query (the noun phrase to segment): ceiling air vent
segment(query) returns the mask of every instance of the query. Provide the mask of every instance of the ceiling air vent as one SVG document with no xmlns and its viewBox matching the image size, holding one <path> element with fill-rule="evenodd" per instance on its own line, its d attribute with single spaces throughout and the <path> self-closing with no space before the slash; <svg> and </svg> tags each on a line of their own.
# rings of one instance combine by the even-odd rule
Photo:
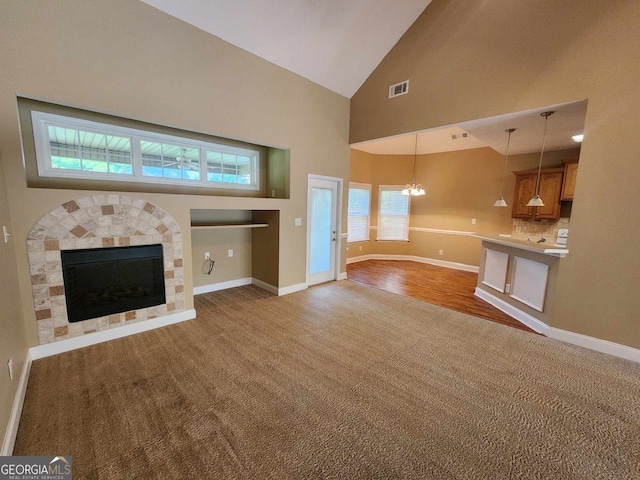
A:
<svg viewBox="0 0 640 480">
<path fill-rule="evenodd" d="M 394 85 L 389 86 L 389 98 L 393 98 L 402 95 L 409 93 L 408 92 L 409 79 L 402 82 Z"/>
<path fill-rule="evenodd" d="M 450 139 L 455 140 L 464 138 L 468 138 L 468 133 L 464 132 L 463 133 L 457 134 L 452 134 Z"/>
</svg>

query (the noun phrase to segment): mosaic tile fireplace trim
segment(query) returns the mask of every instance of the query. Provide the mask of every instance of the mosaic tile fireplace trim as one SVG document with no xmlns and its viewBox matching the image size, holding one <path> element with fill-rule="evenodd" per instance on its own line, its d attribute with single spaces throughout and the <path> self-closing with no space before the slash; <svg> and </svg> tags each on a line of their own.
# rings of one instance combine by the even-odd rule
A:
<svg viewBox="0 0 640 480">
<path fill-rule="evenodd" d="M 159 207 L 144 200 L 115 194 L 81 197 L 58 206 L 42 217 L 28 234 L 27 243 L 34 307 L 40 345 L 79 336 L 157 317 L 183 310 L 185 305 L 183 265 L 182 235 L 179 226 L 169 214 Z M 61 259 L 61 250 L 142 245 L 162 244 L 163 248 L 166 304 L 106 316 L 73 323 L 68 322 Z"/>
</svg>

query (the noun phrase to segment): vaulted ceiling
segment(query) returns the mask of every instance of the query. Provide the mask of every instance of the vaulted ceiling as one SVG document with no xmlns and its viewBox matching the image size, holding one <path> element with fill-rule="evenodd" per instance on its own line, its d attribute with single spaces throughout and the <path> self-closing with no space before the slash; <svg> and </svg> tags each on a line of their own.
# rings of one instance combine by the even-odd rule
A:
<svg viewBox="0 0 640 480">
<path fill-rule="evenodd" d="M 179 0 L 140 0 L 145 3 L 344 96 L 350 99 L 432 0 Z M 521 112 L 420 132 L 355 144 L 354 148 L 377 154 L 413 154 L 417 144 L 418 153 L 432 153 L 477 148 L 486 146 L 504 154 L 506 143 L 505 128 L 518 128 L 512 137 L 511 153 L 539 152 L 543 125 L 539 112 L 551 109 L 558 112 L 549 120 L 550 127 L 546 149 L 553 150 L 575 147 L 570 135 L 582 132 L 586 110 L 586 101 Z"/>
<path fill-rule="evenodd" d="M 344 96 L 350 99 L 386 55 L 432 0 L 195 0 L 142 0 L 143 2 L 212 34 Z"/>
</svg>

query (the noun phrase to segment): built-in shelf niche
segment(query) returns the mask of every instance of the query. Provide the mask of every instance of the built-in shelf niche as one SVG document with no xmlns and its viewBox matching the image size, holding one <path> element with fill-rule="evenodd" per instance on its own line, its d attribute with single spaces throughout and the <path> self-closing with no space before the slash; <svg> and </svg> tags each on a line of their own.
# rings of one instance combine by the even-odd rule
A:
<svg viewBox="0 0 640 480">
<path fill-rule="evenodd" d="M 193 285 L 200 290 L 209 286 L 213 289 L 223 286 L 248 283 L 248 279 L 254 279 L 278 289 L 279 263 L 279 210 L 194 209 L 190 211 L 193 264 Z M 204 258 L 207 251 L 216 264 L 213 270 L 208 276 Z M 232 257 L 228 255 L 228 250 L 234 250 Z"/>
<path fill-rule="evenodd" d="M 231 223 L 229 224 L 221 224 L 199 225 L 191 225 L 191 230 L 204 230 L 227 229 L 237 229 L 256 228 L 260 228 L 269 227 L 269 224 L 265 223 Z"/>
</svg>

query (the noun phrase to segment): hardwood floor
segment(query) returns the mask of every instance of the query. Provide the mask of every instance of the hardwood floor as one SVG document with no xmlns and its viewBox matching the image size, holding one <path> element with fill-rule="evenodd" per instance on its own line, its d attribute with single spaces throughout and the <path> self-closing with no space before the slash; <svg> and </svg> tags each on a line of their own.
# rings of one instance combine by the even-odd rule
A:
<svg viewBox="0 0 640 480">
<path fill-rule="evenodd" d="M 534 333 L 531 329 L 489 304 L 477 298 L 474 294 L 477 281 L 477 274 L 453 269 L 410 261 L 390 260 L 369 260 L 346 265 L 348 279 L 355 282 L 424 301 L 447 308 L 479 317 L 498 323 Z"/>
</svg>

